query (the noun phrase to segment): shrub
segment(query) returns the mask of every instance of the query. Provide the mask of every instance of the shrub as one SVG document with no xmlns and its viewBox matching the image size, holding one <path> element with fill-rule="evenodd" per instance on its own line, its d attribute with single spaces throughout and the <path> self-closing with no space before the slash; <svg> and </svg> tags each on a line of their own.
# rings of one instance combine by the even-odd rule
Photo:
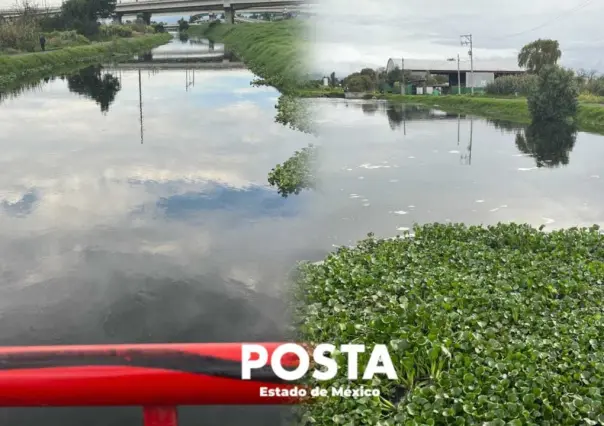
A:
<svg viewBox="0 0 604 426">
<path fill-rule="evenodd" d="M 90 44 L 90 40 L 75 31 L 66 31 L 62 32 L 54 31 L 46 35 L 48 47 L 48 49 L 54 49 L 72 46 L 78 46 L 83 45 Z"/>
<path fill-rule="evenodd" d="M 39 42 L 39 31 L 35 21 L 27 19 L 16 19 L 18 20 L 2 22 L 0 26 L 0 49 L 14 49 L 20 51 L 34 51 Z"/>
<path fill-rule="evenodd" d="M 371 237 L 352 248 L 341 248 L 321 263 L 302 265 L 298 278 L 300 340 L 317 343 L 330 342 L 337 346 L 348 343 L 387 344 L 398 375 L 398 381 L 378 380 L 362 384 L 380 389 L 382 397 L 346 398 L 327 398 L 304 408 L 304 422 L 319 425 L 555 425 L 604 424 L 602 392 L 604 385 L 604 235 L 596 228 L 542 232 L 527 225 L 503 224 L 488 227 L 430 224 L 414 228 L 415 237 L 381 241 Z M 346 358 L 337 355 L 338 376 L 326 385 L 350 386 L 346 374 Z M 369 354 L 360 354 L 359 365 L 366 365 Z"/>
<path fill-rule="evenodd" d="M 345 78 L 343 81 L 343 84 L 346 89 L 351 92 L 359 92 L 374 91 L 374 82 L 369 76 L 358 73 L 353 73 Z"/>
<path fill-rule="evenodd" d="M 529 94 L 528 99 L 528 108 L 533 121 L 561 121 L 576 115 L 578 108 L 578 90 L 573 71 L 564 69 L 554 65 L 549 65 L 542 68 L 538 76 L 537 84 Z"/>
<path fill-rule="evenodd" d="M 148 32 L 152 32 L 154 31 L 152 27 L 151 26 L 147 26 L 143 21 L 138 20 L 134 22 L 127 25 L 131 30 L 131 31 L 136 32 L 142 34 L 144 34 Z"/>
<path fill-rule="evenodd" d="M 133 30 L 131 26 L 125 25 L 112 24 L 110 25 L 102 25 L 99 30 L 100 36 L 105 39 L 110 39 L 114 37 L 125 37 L 125 38 L 133 36 Z"/>
<path fill-rule="evenodd" d="M 154 32 L 159 33 L 163 33 L 166 31 L 163 23 L 153 23 L 152 26 Z"/>
<path fill-rule="evenodd" d="M 506 76 L 500 77 L 491 82 L 486 86 L 485 91 L 487 94 L 494 95 L 515 95 L 516 93 L 526 97 L 537 83 L 537 78 L 535 75 L 525 74 L 527 75 L 511 76 Z"/>
</svg>

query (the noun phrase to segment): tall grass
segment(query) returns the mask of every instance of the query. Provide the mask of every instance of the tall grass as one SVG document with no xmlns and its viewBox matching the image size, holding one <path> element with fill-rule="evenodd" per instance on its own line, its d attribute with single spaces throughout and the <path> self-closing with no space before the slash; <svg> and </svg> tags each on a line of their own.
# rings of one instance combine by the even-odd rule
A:
<svg viewBox="0 0 604 426">
<path fill-rule="evenodd" d="M 234 25 L 215 23 L 207 25 L 191 26 L 189 33 L 193 35 L 202 35 L 216 41 L 224 42 L 230 50 L 243 60 L 251 71 L 282 92 L 293 93 L 308 79 L 309 44 L 306 42 L 304 22 L 293 20 L 280 21 L 260 24 L 246 23 Z"/>
<path fill-rule="evenodd" d="M 114 40 L 110 42 L 98 43 L 83 46 L 71 47 L 44 53 L 36 53 L 20 55 L 0 56 L 0 90 L 13 85 L 21 80 L 28 80 L 53 75 L 57 70 L 67 67 L 71 67 L 79 65 L 83 66 L 125 55 L 129 55 L 151 49 L 167 42 L 172 38 L 169 34 L 165 33 L 136 38 Z"/>
<path fill-rule="evenodd" d="M 0 51 L 14 50 L 19 51 L 34 51 L 38 43 L 38 38 L 40 33 L 36 20 L 28 16 L 24 16 L 14 20 L 3 20 L 0 17 Z"/>
</svg>

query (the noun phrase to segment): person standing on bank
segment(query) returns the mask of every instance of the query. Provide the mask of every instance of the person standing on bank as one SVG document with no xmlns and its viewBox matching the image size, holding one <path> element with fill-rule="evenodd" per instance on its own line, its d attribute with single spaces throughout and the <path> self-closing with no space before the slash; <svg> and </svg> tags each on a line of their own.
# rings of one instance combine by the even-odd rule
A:
<svg viewBox="0 0 604 426">
<path fill-rule="evenodd" d="M 46 40 L 44 34 L 41 34 L 39 40 L 42 52 L 43 51 L 45 51 L 45 46 Z"/>
</svg>

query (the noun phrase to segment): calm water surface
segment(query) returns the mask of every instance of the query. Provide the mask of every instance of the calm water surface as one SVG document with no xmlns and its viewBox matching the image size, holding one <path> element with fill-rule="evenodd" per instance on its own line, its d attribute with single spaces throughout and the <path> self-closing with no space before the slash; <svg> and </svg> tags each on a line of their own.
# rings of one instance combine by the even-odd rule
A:
<svg viewBox="0 0 604 426">
<path fill-rule="evenodd" d="M 247 71 L 196 71 L 193 84 L 189 69 L 149 72 L 91 69 L 63 80 L 57 79 L 0 103 L 0 345 L 142 342 L 198 342 L 281 339 L 287 335 L 286 276 L 299 259 L 319 260 L 335 246 L 353 243 L 371 231 L 380 236 L 393 236 L 417 222 L 462 221 L 475 224 L 520 221 L 551 228 L 604 223 L 604 137 L 582 133 L 557 140 L 556 149 L 543 149 L 543 137 L 508 125 L 378 102 L 314 101 L 320 136 L 302 134 L 274 122 L 277 90 L 249 86 L 253 75 Z M 121 425 L 140 424 L 138 409 L 1 409 L 0 424 Z M 283 198 L 267 184 L 267 172 L 310 142 L 320 147 L 319 189 Z M 183 425 L 278 425 L 285 410 L 257 408 L 199 408 L 182 410 Z"/>
</svg>

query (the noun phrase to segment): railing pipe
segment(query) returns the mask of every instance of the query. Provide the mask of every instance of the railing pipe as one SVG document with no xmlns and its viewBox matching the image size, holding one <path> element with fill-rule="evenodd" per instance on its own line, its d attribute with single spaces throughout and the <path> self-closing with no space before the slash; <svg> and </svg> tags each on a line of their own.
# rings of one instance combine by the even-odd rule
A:
<svg viewBox="0 0 604 426">
<path fill-rule="evenodd" d="M 269 367 L 257 370 L 250 380 L 241 380 L 241 357 L 242 343 L 224 343 L 220 344 L 162 344 L 71 346 L 0 347 L 0 407 L 71 406 L 143 406 L 144 426 L 177 426 L 177 405 L 218 405 L 293 404 L 297 402 L 292 398 L 276 396 L 269 399 L 260 395 L 260 388 L 290 388 L 296 385 L 281 382 Z M 270 356 L 280 343 L 262 343 Z M 294 366 L 299 362 L 295 357 L 282 360 L 284 364 Z"/>
</svg>

